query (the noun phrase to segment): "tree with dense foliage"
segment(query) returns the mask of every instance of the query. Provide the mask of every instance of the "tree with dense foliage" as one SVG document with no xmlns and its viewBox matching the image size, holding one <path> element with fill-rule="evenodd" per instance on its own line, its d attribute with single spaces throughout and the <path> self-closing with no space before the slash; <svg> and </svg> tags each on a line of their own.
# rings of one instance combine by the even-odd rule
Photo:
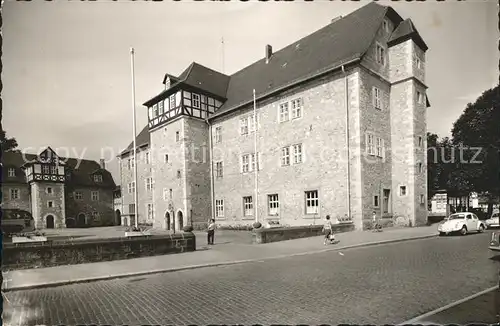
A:
<svg viewBox="0 0 500 326">
<path fill-rule="evenodd" d="M 453 143 L 463 149 L 467 154 L 463 155 L 467 158 L 460 163 L 460 168 L 455 173 L 461 173 L 465 181 L 469 183 L 475 191 L 489 195 L 491 199 L 500 195 L 500 86 L 485 91 L 474 103 L 469 103 L 462 114 L 453 125 L 452 131 Z M 488 208 L 489 213 L 492 210 L 491 201 Z"/>
<path fill-rule="evenodd" d="M 4 131 L 2 123 L 2 106 L 0 101 L 0 140 L 1 154 L 3 155 L 4 152 L 16 150 L 18 145 L 16 140 L 14 139 L 16 138 L 8 138 L 5 131 Z"/>
</svg>

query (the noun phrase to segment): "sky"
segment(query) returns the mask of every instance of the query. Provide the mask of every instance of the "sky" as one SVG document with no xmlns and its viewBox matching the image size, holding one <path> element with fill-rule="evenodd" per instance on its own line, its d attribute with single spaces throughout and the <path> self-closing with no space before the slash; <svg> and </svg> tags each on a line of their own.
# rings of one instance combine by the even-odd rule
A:
<svg viewBox="0 0 500 326">
<path fill-rule="evenodd" d="M 17 139 L 20 149 L 34 154 L 49 145 L 62 156 L 82 157 L 96 160 L 103 157 L 118 183 L 119 178 L 116 160 L 110 161 L 132 141 L 132 88 L 130 48 L 135 47 L 135 90 L 138 133 L 147 124 L 147 109 L 141 104 L 163 90 L 162 80 L 165 73 L 178 75 L 194 61 L 227 74 L 231 74 L 262 58 L 267 43 L 276 51 L 325 26 L 335 17 L 348 14 L 368 2 L 331 1 L 299 2 L 193 2 L 107 1 L 85 2 L 79 1 L 25 2 L 8 0 L 3 3 L 3 93 L 3 126 L 8 135 Z M 428 110 L 428 130 L 442 137 L 451 135 L 451 127 L 469 102 L 473 102 L 484 91 L 497 85 L 499 53 L 497 49 L 498 32 L 497 23 L 498 8 L 495 0 L 464 2 L 400 2 L 378 1 L 383 5 L 390 5 L 404 18 L 410 18 L 429 47 L 426 56 L 426 80 L 431 106 Z"/>
</svg>

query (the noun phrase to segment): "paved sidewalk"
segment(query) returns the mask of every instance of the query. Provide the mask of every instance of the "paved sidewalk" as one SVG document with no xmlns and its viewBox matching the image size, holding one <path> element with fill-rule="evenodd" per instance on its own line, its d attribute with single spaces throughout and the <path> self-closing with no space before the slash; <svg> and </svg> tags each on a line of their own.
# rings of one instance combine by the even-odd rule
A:
<svg viewBox="0 0 500 326">
<path fill-rule="evenodd" d="M 235 264 L 307 254 L 394 242 L 437 236 L 436 226 L 399 229 L 387 229 L 383 232 L 357 231 L 337 234 L 338 244 L 324 246 L 322 237 L 312 237 L 266 244 L 254 245 L 246 243 L 224 242 L 217 244 L 217 234 L 215 246 L 207 247 L 203 233 L 197 233 L 197 251 L 180 254 L 176 254 L 103 262 L 35 269 L 10 271 L 4 273 L 3 291 L 9 291 L 99 280 L 123 277 L 134 276 L 196 268 Z"/>
</svg>

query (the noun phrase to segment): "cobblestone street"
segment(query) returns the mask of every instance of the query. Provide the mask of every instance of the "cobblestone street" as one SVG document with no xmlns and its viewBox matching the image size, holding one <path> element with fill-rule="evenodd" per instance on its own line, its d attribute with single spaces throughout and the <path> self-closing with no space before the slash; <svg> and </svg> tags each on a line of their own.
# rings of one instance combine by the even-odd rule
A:
<svg viewBox="0 0 500 326">
<path fill-rule="evenodd" d="M 462 237 L 444 237 L 368 247 L 326 252 L 223 267 L 206 268 L 140 277 L 78 284 L 43 289 L 7 292 L 8 302 L 4 302 L 4 320 L 6 325 L 109 324 L 117 325 L 164 324 L 182 325 L 219 323 L 232 324 L 278 323 L 335 324 L 341 323 L 390 324 L 399 323 L 496 285 L 498 281 L 499 262 L 490 259 L 493 255 L 487 248 L 490 232 Z"/>
</svg>

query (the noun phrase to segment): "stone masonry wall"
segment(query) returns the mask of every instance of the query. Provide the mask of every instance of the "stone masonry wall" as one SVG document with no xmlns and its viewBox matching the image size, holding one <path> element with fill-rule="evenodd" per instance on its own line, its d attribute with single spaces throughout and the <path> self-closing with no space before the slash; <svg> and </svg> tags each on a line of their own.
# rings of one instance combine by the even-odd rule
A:
<svg viewBox="0 0 500 326">
<path fill-rule="evenodd" d="M 32 212 L 32 209 L 30 199 L 30 189 L 28 184 L 3 183 L 1 187 L 2 187 L 2 207 L 8 209 L 20 209 Z M 11 199 L 10 197 L 11 189 L 17 189 L 19 194 L 19 199 Z"/>
<path fill-rule="evenodd" d="M 156 228 L 180 230 L 181 226 L 186 225 L 187 220 L 185 187 L 186 185 L 185 160 L 185 152 L 184 143 L 185 139 L 184 124 L 184 119 L 180 118 L 151 132 L 152 171 L 155 182 L 154 200 L 155 206 L 155 217 L 153 225 Z M 176 132 L 179 132 L 179 141 L 176 140 Z M 165 161 L 165 155 L 168 155 L 168 162 Z M 182 216 L 182 221 L 178 220 Z M 169 207 L 173 208 L 173 212 Z M 180 174 L 178 177 L 178 170 Z"/>
<path fill-rule="evenodd" d="M 212 215 L 211 197 L 210 158 L 209 143 L 208 145 L 209 135 L 209 129 L 207 123 L 202 120 L 191 118 L 184 118 L 185 133 L 186 161 L 187 197 L 187 212 L 195 228 L 201 228 L 205 226 L 208 220 Z"/>
<path fill-rule="evenodd" d="M 279 218 L 281 225 L 305 225 L 322 223 L 321 219 L 328 215 L 343 217 L 347 212 L 347 191 L 346 132 L 346 118 L 344 80 L 342 73 L 338 73 L 297 89 L 291 90 L 267 101 L 259 104 L 258 113 L 259 124 L 258 139 L 258 150 L 261 155 L 261 169 L 259 173 L 259 187 L 258 212 L 260 221 Z M 213 131 L 217 125 L 222 127 L 222 142 L 214 145 L 214 162 L 223 161 L 224 169 L 224 178 L 215 179 L 215 199 L 224 199 L 224 218 L 219 220 L 219 224 L 251 224 L 255 216 L 243 217 L 243 196 L 252 196 L 255 206 L 254 184 L 254 173 L 241 173 L 240 168 L 241 154 L 254 152 L 254 134 L 240 135 L 239 118 L 253 114 L 251 106 L 245 111 L 222 117 L 214 122 Z M 277 122 L 279 104 L 302 96 L 303 102 L 303 114 L 301 118 L 281 123 Z M 281 147 L 300 143 L 303 147 L 303 163 L 281 167 Z M 359 159 L 356 155 L 357 151 L 353 147 L 351 154 L 353 164 L 352 201 L 351 206 L 355 207 L 356 201 L 360 202 L 361 191 L 356 189 L 360 184 L 359 175 Z M 319 214 L 311 215 L 305 214 L 305 194 L 306 190 L 318 190 L 320 207 Z M 267 194 L 279 194 L 279 217 L 269 216 Z M 351 71 L 349 78 L 350 83 L 349 94 L 350 102 L 357 102 L 359 92 L 356 81 L 358 76 L 356 71 Z M 352 112 L 351 129 L 357 124 L 356 117 L 357 112 Z M 351 137 L 351 144 L 360 141 L 354 137 L 359 136 L 354 131 Z M 352 105 L 351 110 L 358 111 L 357 105 Z M 359 211 L 359 217 L 354 217 L 361 223 Z"/>
<path fill-rule="evenodd" d="M 138 204 L 137 208 L 139 217 L 138 222 L 141 223 L 153 222 L 147 220 L 146 204 L 152 202 L 153 196 L 153 191 L 146 191 L 146 178 L 151 177 L 152 175 L 152 164 L 146 164 L 145 157 L 146 152 L 150 151 L 150 148 L 145 148 L 140 151 L 137 151 L 137 178 Z M 133 168 L 128 168 L 128 159 L 133 157 L 133 152 L 120 160 L 121 167 L 120 171 L 121 171 L 120 183 L 122 188 L 122 196 L 123 208 L 122 215 L 129 215 L 135 213 L 129 211 L 129 204 L 134 204 L 134 193 L 129 193 L 128 188 L 128 184 L 134 181 L 133 175 L 134 171 Z M 153 160 L 153 156 L 150 153 L 151 161 Z"/>
<path fill-rule="evenodd" d="M 51 214 L 54 218 L 54 228 L 66 228 L 65 196 L 65 189 L 63 183 L 51 183 L 37 182 L 32 185 L 32 193 L 36 191 L 36 196 L 37 200 L 33 202 L 34 210 L 33 208 L 35 223 L 35 227 L 38 229 L 47 228 L 47 216 Z M 47 193 L 47 188 L 49 187 L 53 189 L 51 194 Z M 48 201 L 52 201 L 54 207 L 48 207 Z"/>
<path fill-rule="evenodd" d="M 94 226 L 105 226 L 114 225 L 115 218 L 113 208 L 113 194 L 111 189 L 106 189 L 89 187 L 75 188 L 70 192 L 66 194 L 66 215 L 67 219 L 74 219 L 76 224 L 79 214 L 85 214 L 87 225 Z M 93 201 L 91 195 L 92 191 L 99 191 L 99 201 Z M 82 193 L 82 199 L 75 199 L 75 193 L 77 191 Z M 98 213 L 97 217 L 92 216 L 94 212 Z"/>
</svg>

